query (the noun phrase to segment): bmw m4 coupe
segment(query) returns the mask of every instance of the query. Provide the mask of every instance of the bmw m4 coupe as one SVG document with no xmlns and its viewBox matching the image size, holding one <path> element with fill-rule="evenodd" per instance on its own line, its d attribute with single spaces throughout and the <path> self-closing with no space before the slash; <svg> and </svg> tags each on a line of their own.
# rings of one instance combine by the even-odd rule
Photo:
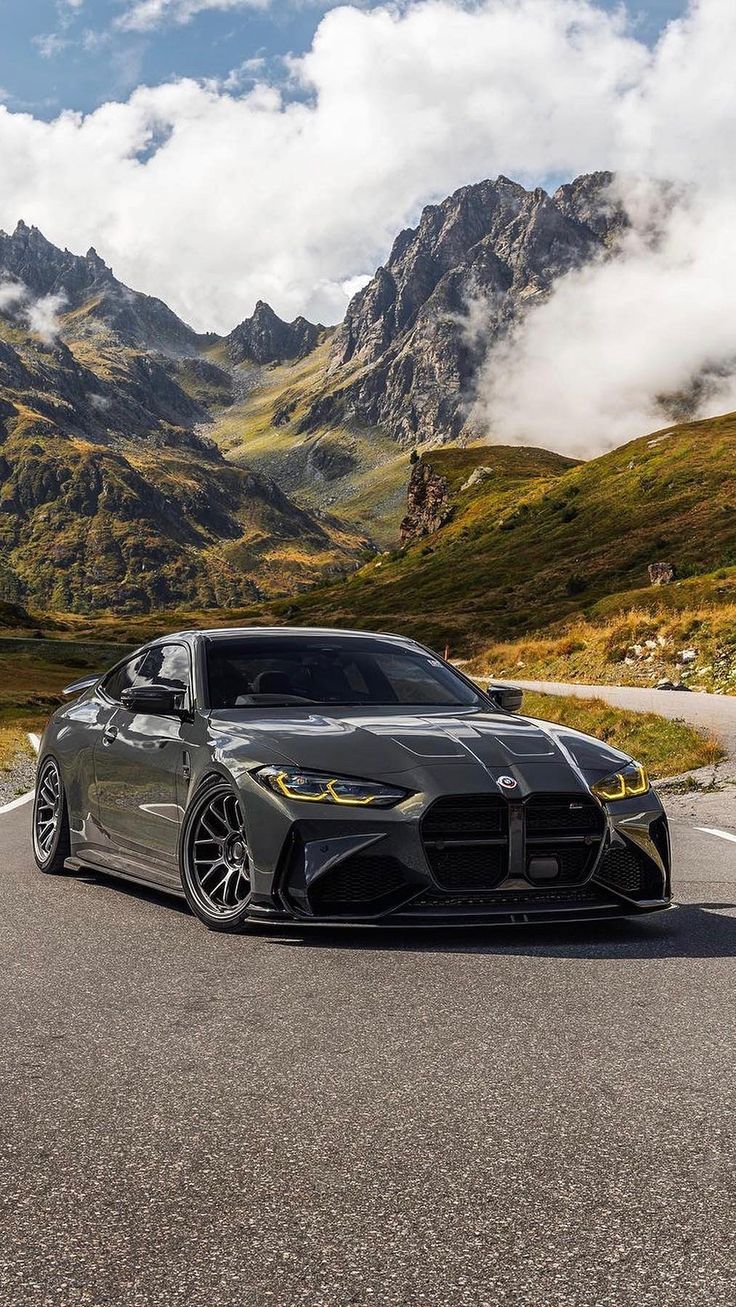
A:
<svg viewBox="0 0 736 1307">
<path fill-rule="evenodd" d="M 88 868 L 184 895 L 193 912 L 214 930 L 236 932 L 260 921 L 404 926 L 602 919 L 666 909 L 670 902 L 670 857 L 667 818 L 641 764 L 607 745 L 572 729 L 514 715 L 522 695 L 512 687 L 491 685 L 484 691 L 425 646 L 398 636 L 312 629 L 254 628 L 185 632 L 153 641 L 101 676 L 69 686 L 71 701 L 54 714 L 42 739 L 32 823 L 33 851 L 41 871 Z"/>
</svg>

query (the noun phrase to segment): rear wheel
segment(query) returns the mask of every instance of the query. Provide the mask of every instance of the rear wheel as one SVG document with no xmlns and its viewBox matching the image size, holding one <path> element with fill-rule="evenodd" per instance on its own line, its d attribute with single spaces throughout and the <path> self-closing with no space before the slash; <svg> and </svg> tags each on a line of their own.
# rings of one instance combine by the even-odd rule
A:
<svg viewBox="0 0 736 1307">
<path fill-rule="evenodd" d="M 241 800 L 232 786 L 226 781 L 218 779 L 205 785 L 195 798 L 184 822 L 181 847 L 181 878 L 187 900 L 193 912 L 211 929 L 233 933 L 241 932 L 247 926 L 251 891 L 251 861 Z"/>
<path fill-rule="evenodd" d="M 34 858 L 40 871 L 53 874 L 63 871 L 65 861 L 71 854 L 67 805 L 59 765 L 53 757 L 47 757 L 40 764 L 38 769 L 32 819 L 32 838 Z"/>
</svg>

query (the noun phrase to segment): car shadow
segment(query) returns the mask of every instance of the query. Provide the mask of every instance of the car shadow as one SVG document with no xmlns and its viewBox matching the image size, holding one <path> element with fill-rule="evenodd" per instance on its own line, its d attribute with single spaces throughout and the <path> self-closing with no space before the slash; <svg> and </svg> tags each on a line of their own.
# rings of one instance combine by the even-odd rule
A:
<svg viewBox="0 0 736 1307">
<path fill-rule="evenodd" d="M 259 923 L 242 936 L 244 942 L 256 934 L 278 946 L 297 948 L 446 953 L 511 954 L 518 956 L 557 957 L 610 960 L 729 957 L 736 957 L 736 901 L 706 901 L 675 904 L 670 911 L 646 916 L 599 922 L 593 921 L 565 924 L 483 925 L 459 926 L 436 924 L 423 927 L 340 926 Z M 192 915 L 183 897 L 101 872 L 86 870 L 70 874 L 86 884 L 96 884 L 182 915 Z"/>
<path fill-rule="evenodd" d="M 610 960 L 736 957 L 736 914 L 736 902 L 701 902 L 678 905 L 668 912 L 649 917 L 631 918 L 608 922 L 506 926 L 437 926 L 405 929 L 372 927 L 290 927 L 286 930 L 267 930 L 277 944 L 288 947 L 445 953 L 509 954 L 520 956 Z"/>
</svg>

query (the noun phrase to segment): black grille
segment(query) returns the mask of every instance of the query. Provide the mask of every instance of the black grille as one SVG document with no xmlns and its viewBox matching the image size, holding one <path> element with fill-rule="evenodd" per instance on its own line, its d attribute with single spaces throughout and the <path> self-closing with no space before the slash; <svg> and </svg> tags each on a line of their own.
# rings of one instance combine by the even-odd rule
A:
<svg viewBox="0 0 736 1307">
<path fill-rule="evenodd" d="M 526 828 L 528 836 L 545 835 L 554 833 L 569 834 L 602 834 L 605 822 L 602 811 L 596 803 L 584 797 L 570 796 L 555 797 L 533 796 L 526 802 Z"/>
<path fill-rule="evenodd" d="M 533 859 L 551 860 L 551 866 L 557 865 L 557 875 L 553 877 L 547 874 L 544 878 L 560 885 L 579 885 L 589 878 L 598 855 L 605 828 L 605 817 L 599 806 L 592 800 L 581 795 L 570 794 L 566 795 L 532 795 L 525 804 L 526 853 L 526 870 L 532 882 L 535 878 Z"/>
<path fill-rule="evenodd" d="M 422 830 L 425 843 L 437 839 L 447 840 L 455 836 L 469 842 L 491 836 L 505 836 L 508 823 L 508 807 L 502 796 L 479 794 L 478 795 L 456 796 L 439 799 L 430 808 L 423 819 Z"/>
<path fill-rule="evenodd" d="M 447 889 L 489 889 L 500 883 L 508 875 L 508 846 L 504 843 L 496 846 L 482 845 L 474 848 L 470 845 L 442 849 L 437 847 L 431 851 L 430 861 L 435 880 Z"/>
<path fill-rule="evenodd" d="M 636 898 L 663 898 L 665 891 L 662 876 L 654 864 L 638 850 L 628 845 L 611 847 L 605 855 L 596 876 L 596 880 L 629 897 Z"/>
<path fill-rule="evenodd" d="M 351 908 L 357 912 L 380 912 L 384 905 L 390 906 L 393 900 L 409 887 L 400 862 L 394 858 L 357 854 L 341 862 L 318 879 L 310 889 L 309 895 L 313 910 L 322 913 L 337 911 L 344 913 Z"/>
<path fill-rule="evenodd" d="M 428 811 L 422 822 L 422 836 L 427 857 L 436 882 L 447 890 L 489 890 L 501 883 L 508 873 L 508 806 L 500 795 L 480 795 L 452 796 L 437 800 Z"/>
<path fill-rule="evenodd" d="M 533 881 L 535 877 L 533 860 L 540 858 L 557 862 L 558 872 L 554 883 L 578 884 L 585 880 L 591 871 L 598 853 L 598 841 L 592 844 L 576 843 L 565 844 L 559 843 L 527 844 L 526 863 L 528 876 Z"/>
</svg>

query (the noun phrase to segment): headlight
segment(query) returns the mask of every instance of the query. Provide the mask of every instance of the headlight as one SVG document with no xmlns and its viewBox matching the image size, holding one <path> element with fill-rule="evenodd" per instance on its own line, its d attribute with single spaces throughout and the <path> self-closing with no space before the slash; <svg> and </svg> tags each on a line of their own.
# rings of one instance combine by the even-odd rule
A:
<svg viewBox="0 0 736 1307">
<path fill-rule="evenodd" d="M 392 806 L 407 796 L 408 791 L 377 782 L 366 781 L 303 770 L 295 767 L 266 766 L 253 773 L 256 780 L 279 796 L 315 803 L 383 807 Z"/>
<path fill-rule="evenodd" d="M 591 790 L 599 799 L 608 802 L 641 796 L 648 791 L 650 784 L 646 769 L 640 763 L 631 762 L 618 771 L 591 785 Z"/>
</svg>

